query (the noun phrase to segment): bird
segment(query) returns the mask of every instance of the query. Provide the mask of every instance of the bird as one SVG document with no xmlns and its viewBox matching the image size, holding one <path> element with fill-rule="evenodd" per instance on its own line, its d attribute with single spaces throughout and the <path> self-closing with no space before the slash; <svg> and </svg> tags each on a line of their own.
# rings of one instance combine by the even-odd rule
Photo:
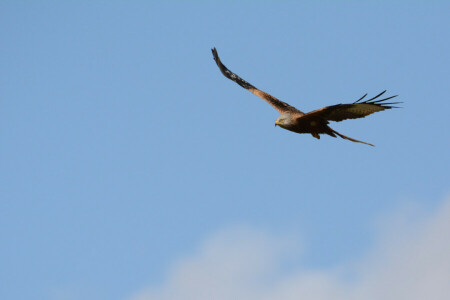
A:
<svg viewBox="0 0 450 300">
<path fill-rule="evenodd" d="M 363 118 L 373 113 L 399 107 L 393 105 L 403 102 L 385 102 L 399 95 L 392 96 L 382 99 L 378 99 L 387 91 L 385 90 L 374 97 L 364 100 L 367 95 L 367 93 L 353 103 L 347 104 L 339 104 L 328 106 L 306 113 L 305 113 L 294 107 L 257 88 L 228 69 L 221 61 L 216 48 L 211 48 L 213 57 L 218 67 L 223 75 L 267 102 L 281 114 L 275 121 L 275 125 L 290 131 L 301 134 L 310 134 L 315 138 L 320 139 L 320 134 L 326 134 L 333 137 L 339 136 L 343 139 L 372 146 L 375 146 L 369 143 L 351 138 L 340 133 L 329 127 L 329 121 L 339 122 L 344 120 L 351 119 Z"/>
</svg>

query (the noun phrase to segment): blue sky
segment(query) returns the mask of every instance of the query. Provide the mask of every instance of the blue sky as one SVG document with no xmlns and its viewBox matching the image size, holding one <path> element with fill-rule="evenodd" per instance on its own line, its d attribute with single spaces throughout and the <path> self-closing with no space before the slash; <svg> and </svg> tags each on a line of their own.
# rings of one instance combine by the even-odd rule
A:
<svg viewBox="0 0 450 300">
<path fill-rule="evenodd" d="M 281 235 L 301 240 L 303 250 L 293 255 L 285 268 L 328 269 L 366 255 L 377 245 L 376 222 L 414 203 L 421 215 L 438 215 L 449 192 L 449 152 L 450 4 L 443 2 L 406 1 L 340 2 L 234 2 L 223 4 L 203 1 L 159 3 L 140 1 L 53 2 L 4 1 L 0 2 L 0 164 L 0 235 L 2 243 L 0 250 L 0 295 L 5 299 L 127 299 L 149 286 L 163 286 L 177 262 L 195 253 L 207 240 L 232 228 L 248 228 L 277 240 Z M 221 75 L 212 58 L 210 48 L 216 46 L 224 63 L 244 79 L 305 112 L 328 105 L 354 101 L 367 92 L 373 96 L 387 88 L 389 95 L 398 94 L 404 108 L 377 113 L 365 119 L 333 124 L 333 128 L 345 135 L 375 144 L 375 148 L 325 136 L 319 141 L 308 135 L 298 135 L 273 126 L 278 113 L 266 103 Z"/>
</svg>

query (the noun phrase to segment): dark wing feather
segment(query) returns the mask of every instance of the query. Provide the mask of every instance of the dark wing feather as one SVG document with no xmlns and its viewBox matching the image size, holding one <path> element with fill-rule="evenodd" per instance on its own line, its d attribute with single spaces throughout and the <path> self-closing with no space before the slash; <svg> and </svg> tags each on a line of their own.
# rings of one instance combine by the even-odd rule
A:
<svg viewBox="0 0 450 300">
<path fill-rule="evenodd" d="M 224 76 L 240 85 L 242 87 L 248 90 L 259 97 L 263 99 L 267 102 L 278 111 L 281 113 L 289 112 L 293 112 L 302 113 L 301 111 L 292 106 L 258 89 L 232 72 L 224 65 L 222 63 L 218 55 L 216 48 L 212 48 L 212 53 L 215 61 L 220 70 Z"/>
<path fill-rule="evenodd" d="M 387 109 L 396 108 L 396 106 L 391 106 L 402 102 L 388 102 L 390 103 L 384 102 L 397 96 L 397 95 L 382 99 L 376 100 L 387 91 L 382 92 L 373 98 L 360 102 L 368 95 L 366 94 L 355 102 L 351 104 L 339 104 L 331 106 L 324 107 L 306 114 L 304 117 L 316 118 L 316 117 L 324 119 L 330 121 L 334 121 L 339 122 L 348 119 L 364 118 L 364 117 L 376 112 L 382 111 Z"/>
</svg>

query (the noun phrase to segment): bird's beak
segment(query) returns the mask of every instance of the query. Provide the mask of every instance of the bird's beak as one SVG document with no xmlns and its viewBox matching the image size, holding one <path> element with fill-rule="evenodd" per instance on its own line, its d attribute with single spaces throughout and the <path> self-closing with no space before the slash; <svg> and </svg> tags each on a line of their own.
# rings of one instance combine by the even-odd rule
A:
<svg viewBox="0 0 450 300">
<path fill-rule="evenodd" d="M 275 123 L 275 127 L 278 125 L 276 121 Z"/>
</svg>

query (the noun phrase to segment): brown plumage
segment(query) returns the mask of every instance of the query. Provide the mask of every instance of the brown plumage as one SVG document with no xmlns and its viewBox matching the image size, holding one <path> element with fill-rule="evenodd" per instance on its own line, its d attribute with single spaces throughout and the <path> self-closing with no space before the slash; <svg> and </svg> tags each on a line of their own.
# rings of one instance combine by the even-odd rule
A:
<svg viewBox="0 0 450 300">
<path fill-rule="evenodd" d="M 376 112 L 394 108 L 393 104 L 401 103 L 397 102 L 386 103 L 386 101 L 397 96 L 397 95 L 378 100 L 375 100 L 383 95 L 386 91 L 382 92 L 373 98 L 363 101 L 367 94 L 351 104 L 340 104 L 324 107 L 306 114 L 294 107 L 258 89 L 229 70 L 221 61 L 215 48 L 213 48 L 212 52 L 214 59 L 223 75 L 264 100 L 277 110 L 281 115 L 276 120 L 275 125 L 297 133 L 309 133 L 315 138 L 320 139 L 320 134 L 327 134 L 333 137 L 339 136 L 344 139 L 373 146 L 372 144 L 354 139 L 341 134 L 337 132 L 328 126 L 330 120 L 338 122 L 348 119 L 362 118 Z"/>
</svg>

